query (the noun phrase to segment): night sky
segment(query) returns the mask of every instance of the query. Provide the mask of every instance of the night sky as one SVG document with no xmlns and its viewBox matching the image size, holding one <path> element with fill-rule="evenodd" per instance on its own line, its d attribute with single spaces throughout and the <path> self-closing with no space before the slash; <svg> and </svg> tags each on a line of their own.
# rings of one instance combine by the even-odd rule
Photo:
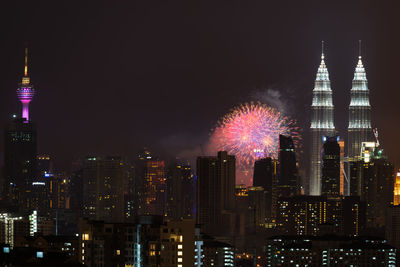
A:
<svg viewBox="0 0 400 267">
<path fill-rule="evenodd" d="M 172 1 L 110 1 L 106 4 L 102 1 L 8 1 L 0 6 L 0 137 L 3 141 L 4 127 L 12 114 L 21 111 L 15 91 L 23 73 L 25 42 L 30 47 L 30 78 L 38 92 L 31 104 L 31 118 L 37 123 L 39 138 L 39 152 L 52 155 L 59 168 L 68 169 L 73 159 L 90 154 L 133 156 L 141 147 L 146 146 L 164 157 L 199 153 L 200 144 L 206 143 L 210 129 L 233 106 L 246 101 L 266 99 L 272 104 L 277 103 L 304 128 L 304 149 L 308 148 L 307 140 L 311 99 L 315 76 L 320 60 L 321 40 L 325 40 L 325 55 L 334 93 L 335 123 L 341 136 L 345 137 L 351 84 L 358 53 L 358 40 L 363 39 L 362 55 L 369 83 L 373 127 L 379 128 L 380 140 L 390 160 L 399 166 L 400 162 L 399 84 L 400 40 L 400 9 L 396 1 L 363 1 L 199 1 L 196 5 L 191 1 L 176 2 Z M 0 141 L 0 151 L 3 155 L 4 144 Z"/>
</svg>

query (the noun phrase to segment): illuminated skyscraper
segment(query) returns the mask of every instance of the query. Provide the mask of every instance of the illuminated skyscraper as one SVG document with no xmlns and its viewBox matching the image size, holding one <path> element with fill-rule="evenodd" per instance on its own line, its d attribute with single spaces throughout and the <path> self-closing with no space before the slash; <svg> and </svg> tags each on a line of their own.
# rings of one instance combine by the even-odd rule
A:
<svg viewBox="0 0 400 267">
<path fill-rule="evenodd" d="M 339 140 L 340 154 L 340 195 L 344 195 L 344 186 L 345 180 L 344 175 L 345 177 L 344 170 L 345 172 L 344 165 L 344 161 L 343 161 L 345 154 L 345 148 L 344 140 Z"/>
<path fill-rule="evenodd" d="M 165 161 L 161 160 L 147 160 L 146 163 L 145 175 L 144 188 L 144 213 L 142 214 L 149 215 L 157 215 L 164 216 L 166 212 L 166 180 L 165 165 Z"/>
<path fill-rule="evenodd" d="M 332 98 L 332 92 L 330 84 L 328 69 L 327 68 L 324 61 L 324 54 L 322 50 L 321 62 L 317 72 L 314 90 L 313 91 L 312 109 L 311 128 L 310 126 L 312 140 L 311 144 L 311 155 L 310 178 L 310 195 L 320 195 L 321 191 L 321 169 L 322 165 L 321 154 L 324 136 L 331 136 L 335 135 L 334 118 L 333 116 L 334 112 L 334 108 Z"/>
<path fill-rule="evenodd" d="M 17 90 L 17 95 L 22 104 L 22 118 L 26 119 L 26 122 L 29 122 L 29 104 L 31 101 L 35 93 L 35 90 L 33 86 L 30 82 L 30 79 L 28 75 L 28 50 L 26 47 L 25 52 L 25 64 L 24 75 L 22 79 L 22 81 Z"/>
<path fill-rule="evenodd" d="M 394 205 L 400 205 L 400 170 L 398 170 L 396 174 L 394 190 Z"/>
<path fill-rule="evenodd" d="M 367 82 L 366 73 L 361 58 L 361 51 L 360 53 L 358 62 L 356 67 L 352 84 L 350 105 L 349 106 L 349 115 L 348 138 L 348 156 L 350 161 L 356 161 L 360 159 L 361 147 L 362 143 L 374 141 L 371 125 L 371 109 L 369 99 L 369 92 Z M 348 183 L 345 191 L 349 191 L 350 186 Z"/>
</svg>

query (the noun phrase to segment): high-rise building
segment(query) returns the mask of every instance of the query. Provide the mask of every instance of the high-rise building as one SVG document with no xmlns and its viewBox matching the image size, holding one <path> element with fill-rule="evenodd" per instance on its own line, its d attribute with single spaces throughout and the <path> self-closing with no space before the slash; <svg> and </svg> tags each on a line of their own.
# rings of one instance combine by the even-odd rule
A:
<svg viewBox="0 0 400 267">
<path fill-rule="evenodd" d="M 400 170 L 398 170 L 396 174 L 394 190 L 394 205 L 400 205 Z"/>
<path fill-rule="evenodd" d="M 277 217 L 276 221 L 277 223 L 277 228 L 283 233 L 297 235 L 319 235 L 319 225 L 327 223 L 327 201 L 326 197 L 320 196 L 294 196 L 292 197 L 282 197 L 278 198 Z"/>
<path fill-rule="evenodd" d="M 340 195 L 344 195 L 345 175 L 344 159 L 345 157 L 345 147 L 344 140 L 339 140 L 340 154 Z"/>
<path fill-rule="evenodd" d="M 350 190 L 352 195 L 356 195 L 360 196 L 361 200 L 366 202 L 366 225 L 369 227 L 381 227 L 385 225 L 385 212 L 388 206 L 393 205 L 394 189 L 394 167 L 387 159 L 382 150 L 377 147 L 374 148 L 370 147 L 372 150 L 367 153 L 367 149 L 362 153 L 361 160 L 353 161 L 350 166 L 351 180 L 351 186 Z"/>
<path fill-rule="evenodd" d="M 349 106 L 348 145 L 348 149 L 347 153 L 349 158 L 350 163 L 348 167 L 350 174 L 351 170 L 351 162 L 361 160 L 362 142 L 370 142 L 374 141 L 373 132 L 371 126 L 371 108 L 369 100 L 369 92 L 367 79 L 361 56 L 361 41 L 360 44 L 360 53 L 356 67 L 352 84 L 350 105 Z M 346 191 L 350 191 L 350 184 L 346 184 Z"/>
<path fill-rule="evenodd" d="M 225 223 L 224 215 L 225 211 L 232 211 L 235 204 L 235 157 L 231 155 L 228 155 L 226 151 L 219 151 L 217 157 L 197 157 L 197 174 L 198 178 L 197 185 L 197 223 L 201 224 L 202 228 L 205 233 L 217 233 L 221 234 L 223 230 L 226 230 L 230 223 Z"/>
<path fill-rule="evenodd" d="M 339 215 L 339 221 L 341 225 L 340 230 L 342 235 L 349 236 L 358 236 L 362 234 L 364 229 L 366 225 L 366 203 L 360 200 L 360 197 L 356 196 L 346 196 L 342 198 L 341 208 L 341 212 Z"/>
<path fill-rule="evenodd" d="M 369 95 L 368 84 L 365 71 L 360 54 L 358 60 L 355 70 L 354 77 L 352 82 L 351 97 L 349 108 L 348 144 L 348 155 L 350 159 L 357 160 L 360 158 L 362 142 L 367 142 L 374 141 L 371 125 L 371 108 L 369 100 Z"/>
<path fill-rule="evenodd" d="M 124 198 L 123 191 L 124 169 L 124 164 L 120 157 L 87 157 L 84 162 L 83 173 L 83 213 L 84 217 L 92 219 L 110 221 L 115 222 L 119 222 L 123 221 L 124 215 Z"/>
<path fill-rule="evenodd" d="M 190 165 L 186 164 L 175 163 L 169 166 L 167 176 L 167 214 L 168 218 L 174 220 L 194 218 L 194 213 L 196 196 L 195 187 L 195 177 L 193 173 Z"/>
<path fill-rule="evenodd" d="M 146 215 L 145 207 L 146 209 L 145 188 L 145 177 L 147 165 L 147 161 L 154 159 L 150 152 L 145 148 L 139 152 L 136 160 L 134 163 L 135 168 L 134 171 L 134 186 L 135 184 L 133 200 L 135 204 L 135 208 L 137 215 Z"/>
<path fill-rule="evenodd" d="M 310 195 L 320 195 L 321 191 L 321 170 L 322 164 L 321 153 L 323 141 L 323 136 L 335 136 L 334 115 L 334 107 L 332 99 L 332 92 L 330 84 L 328 69 L 327 68 L 324 61 L 324 53 L 322 53 L 321 62 L 316 77 L 315 86 L 313 92 L 312 109 L 311 128 L 310 126 L 312 142 L 311 143 L 311 163 L 309 176 L 310 178 Z"/>
<path fill-rule="evenodd" d="M 276 211 L 276 203 L 278 195 L 278 188 L 277 184 L 279 165 L 277 161 L 267 157 L 255 161 L 254 170 L 253 187 L 258 188 L 262 188 L 264 192 L 263 193 L 266 202 L 265 205 L 266 206 L 265 215 L 266 221 L 270 222 L 275 219 Z"/>
<path fill-rule="evenodd" d="M 6 129 L 5 136 L 5 153 L 4 157 L 5 163 L 5 176 L 4 195 L 9 201 L 11 205 L 17 205 L 21 211 L 29 211 L 31 208 L 31 203 L 29 203 L 31 187 L 33 186 L 37 173 L 36 169 L 37 141 L 36 128 L 34 124 L 23 119 L 17 119 L 17 118 L 10 122 Z"/>
<path fill-rule="evenodd" d="M 167 198 L 166 189 L 166 184 L 165 161 L 161 160 L 147 160 L 145 168 L 145 176 L 143 196 L 144 197 L 143 210 L 144 212 L 141 214 L 150 215 L 157 215 L 166 216 L 166 196 Z"/>
<path fill-rule="evenodd" d="M 262 187 L 266 189 L 272 188 L 274 182 L 274 178 L 275 180 L 277 175 L 277 170 L 275 169 L 275 165 L 272 159 L 273 158 L 268 157 L 256 160 L 254 164 L 253 182 L 253 186 L 256 187 Z"/>
<path fill-rule="evenodd" d="M 322 158 L 323 162 L 322 169 L 322 194 L 333 196 L 340 196 L 340 147 L 338 141 L 339 137 L 324 137 L 323 154 Z"/>
<path fill-rule="evenodd" d="M 124 184 L 124 212 L 125 220 L 128 221 L 133 222 L 135 219 L 138 213 L 138 208 L 136 196 L 136 186 L 135 171 L 135 167 L 133 164 L 126 162 L 125 164 L 126 168 L 124 170 L 124 177 L 125 175 Z"/>
<path fill-rule="evenodd" d="M 165 161 L 153 156 L 145 147 L 138 155 L 137 161 L 135 163 L 134 181 L 135 187 L 135 194 L 132 200 L 135 204 L 135 208 L 137 215 L 154 215 L 167 216 L 166 204 L 167 200 L 167 189 L 166 178 L 167 180 Z"/>
<path fill-rule="evenodd" d="M 390 245 L 394 246 L 398 249 L 400 249 L 400 205 L 393 205 L 389 207 L 388 207 L 386 211 L 385 235 L 385 237 Z"/>
<path fill-rule="evenodd" d="M 81 216 L 83 213 L 83 199 L 84 193 L 82 189 L 83 187 L 83 169 L 81 160 L 73 163 L 73 169 L 71 174 L 70 183 L 70 190 L 69 194 L 71 202 L 70 205 L 71 205 L 71 209 L 76 215 Z"/>
<path fill-rule="evenodd" d="M 300 184 L 298 171 L 294 144 L 292 138 L 288 136 L 279 135 L 279 165 L 278 192 L 278 196 L 285 196 L 296 195 L 300 193 Z"/>
<path fill-rule="evenodd" d="M 355 236 L 359 235 L 365 223 L 365 203 L 361 202 L 359 197 L 340 197 L 314 196 L 299 195 L 301 196 L 283 197 L 278 198 L 277 217 L 276 222 L 277 228 L 282 234 L 297 235 L 321 235 L 329 233 L 344 234 L 350 236 Z"/>
</svg>

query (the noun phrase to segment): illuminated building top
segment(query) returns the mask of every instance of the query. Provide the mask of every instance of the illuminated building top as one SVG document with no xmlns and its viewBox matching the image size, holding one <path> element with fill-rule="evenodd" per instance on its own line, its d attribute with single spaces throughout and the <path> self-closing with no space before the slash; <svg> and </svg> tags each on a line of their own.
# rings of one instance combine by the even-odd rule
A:
<svg viewBox="0 0 400 267">
<path fill-rule="evenodd" d="M 22 104 L 22 118 L 25 118 L 28 123 L 29 119 L 29 104 L 34 96 L 35 92 L 35 90 L 33 86 L 30 82 L 30 78 L 28 75 L 28 50 L 26 47 L 25 52 L 25 58 L 24 75 L 20 84 L 18 88 L 17 89 L 17 94 L 18 98 Z"/>
<path fill-rule="evenodd" d="M 373 135 L 371 124 L 371 108 L 369 98 L 369 93 L 368 84 L 366 76 L 366 72 L 363 65 L 361 54 L 361 40 L 360 42 L 360 52 L 357 64 L 355 68 L 354 77 L 352 83 L 352 87 L 350 91 L 351 96 L 350 100 L 349 111 L 348 138 L 348 157 L 353 160 L 359 158 L 362 144 L 364 142 L 368 142 L 375 141 Z"/>
<path fill-rule="evenodd" d="M 325 63 L 325 56 L 322 50 L 321 61 L 317 72 L 313 94 L 312 106 L 313 112 L 313 117 L 311 121 L 311 129 L 334 129 L 333 113 L 333 109 L 332 92 L 330 83 L 328 70 Z"/>
</svg>

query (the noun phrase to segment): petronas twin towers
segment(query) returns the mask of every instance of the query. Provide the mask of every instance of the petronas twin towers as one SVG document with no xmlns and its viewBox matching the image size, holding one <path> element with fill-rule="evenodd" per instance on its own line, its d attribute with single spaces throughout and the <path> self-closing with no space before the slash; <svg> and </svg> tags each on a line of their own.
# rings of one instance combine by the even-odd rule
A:
<svg viewBox="0 0 400 267">
<path fill-rule="evenodd" d="M 310 186 L 310 195 L 321 195 L 321 176 L 322 160 L 321 155 L 323 144 L 323 140 L 324 136 L 332 136 L 336 135 L 334 123 L 334 107 L 332 97 L 332 91 L 330 83 L 328 70 L 324 60 L 324 54 L 322 50 L 321 62 L 317 72 L 313 93 L 311 125 L 310 127 L 312 139 L 311 146 Z M 369 95 L 365 70 L 360 56 L 355 71 L 351 91 L 350 89 L 351 98 L 349 108 L 349 117 L 347 151 L 348 158 L 353 159 L 359 156 L 361 152 L 361 142 L 372 141 L 373 135 L 371 125 Z"/>
</svg>

